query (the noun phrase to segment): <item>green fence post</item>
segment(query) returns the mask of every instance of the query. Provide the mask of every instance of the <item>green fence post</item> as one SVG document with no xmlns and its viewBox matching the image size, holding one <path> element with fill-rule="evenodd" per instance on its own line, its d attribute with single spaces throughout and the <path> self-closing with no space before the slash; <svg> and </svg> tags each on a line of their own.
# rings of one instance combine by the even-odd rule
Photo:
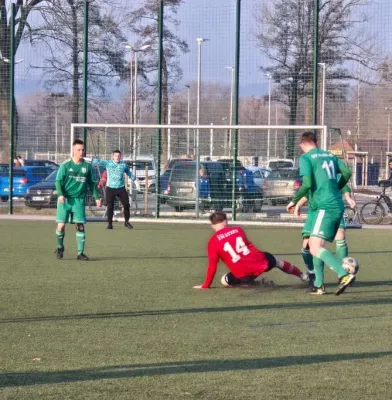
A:
<svg viewBox="0 0 392 400">
<path fill-rule="evenodd" d="M 313 95 L 312 103 L 313 113 L 313 125 L 317 125 L 318 115 L 318 71 L 319 49 L 319 0 L 314 0 L 314 23 L 313 46 Z"/>
<path fill-rule="evenodd" d="M 234 124 L 237 125 L 239 124 L 239 78 L 240 56 L 240 50 L 241 8 L 241 0 L 237 0 L 236 7 L 236 38 L 235 61 L 235 88 L 234 111 Z M 236 161 L 238 156 L 238 129 L 234 129 L 234 139 L 232 142 L 233 150 L 232 148 L 233 160 L 232 185 L 232 220 L 235 221 L 236 219 L 236 179 L 237 165 Z"/>
<path fill-rule="evenodd" d="M 89 0 L 85 0 L 84 3 L 84 44 L 83 67 L 83 123 L 87 123 L 88 98 L 88 38 L 89 32 L 88 34 L 89 12 Z M 85 150 L 85 154 L 87 154 L 87 128 L 83 128 L 83 139 Z"/>
<path fill-rule="evenodd" d="M 158 21 L 159 40 L 158 45 L 158 75 L 157 80 L 158 86 L 157 109 L 157 124 L 160 125 L 162 121 L 162 78 L 163 56 L 163 26 L 164 8 L 164 4 L 163 0 L 161 0 L 160 3 Z M 159 128 L 156 133 L 157 145 L 157 172 L 156 179 L 157 177 L 156 192 L 156 218 L 158 219 L 160 216 L 160 189 L 161 155 L 162 148 L 161 137 L 161 129 Z"/>
<path fill-rule="evenodd" d="M 10 164 L 9 173 L 9 214 L 13 214 L 13 168 L 14 146 L 15 115 L 15 101 L 14 99 L 15 91 L 15 27 L 16 7 L 15 3 L 11 3 L 10 37 L 10 81 L 9 114 L 9 127 L 10 131 L 9 144 L 9 166 Z"/>
</svg>

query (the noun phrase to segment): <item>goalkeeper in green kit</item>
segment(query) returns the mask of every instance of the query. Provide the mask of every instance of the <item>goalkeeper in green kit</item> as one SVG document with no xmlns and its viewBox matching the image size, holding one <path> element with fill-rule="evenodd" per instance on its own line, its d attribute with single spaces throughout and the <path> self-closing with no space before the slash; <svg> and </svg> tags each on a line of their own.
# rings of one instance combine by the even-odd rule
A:
<svg viewBox="0 0 392 400">
<path fill-rule="evenodd" d="M 304 153 L 299 159 L 300 173 L 303 179 L 301 187 L 287 207 L 288 212 L 295 207 L 294 214 L 299 215 L 300 201 L 304 196 L 308 196 L 312 204 L 312 209 L 309 244 L 310 253 L 313 257 L 315 276 L 314 286 L 311 294 L 324 294 L 324 263 L 330 266 L 339 277 L 339 286 L 335 294 L 340 295 L 355 278 L 355 275 L 347 272 L 335 257 L 332 252 L 325 247 L 325 241 L 332 242 L 338 230 L 344 211 L 344 205 L 340 191 L 348 181 L 351 175 L 350 169 L 334 155 L 317 147 L 316 135 L 312 132 L 304 132 L 301 137 L 300 148 Z"/>
<path fill-rule="evenodd" d="M 85 204 L 85 200 L 87 192 L 87 187 L 89 186 L 96 201 L 97 206 L 101 208 L 102 202 L 98 197 L 97 186 L 93 180 L 92 165 L 83 159 L 84 151 L 84 142 L 76 138 L 73 143 L 72 152 L 73 154 L 72 158 L 62 163 L 57 173 L 56 180 L 56 189 L 58 198 L 56 218 L 57 226 L 56 234 L 58 247 L 56 253 L 58 259 L 62 259 L 64 252 L 65 223 L 70 222 L 76 224 L 77 260 L 88 261 L 88 257 L 84 254 L 85 240 L 85 231 L 84 224 L 86 223 Z"/>
</svg>

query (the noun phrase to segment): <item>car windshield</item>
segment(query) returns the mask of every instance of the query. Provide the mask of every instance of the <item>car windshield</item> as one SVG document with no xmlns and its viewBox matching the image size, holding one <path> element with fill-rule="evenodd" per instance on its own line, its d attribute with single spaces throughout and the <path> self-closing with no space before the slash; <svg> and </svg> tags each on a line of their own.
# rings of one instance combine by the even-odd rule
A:
<svg viewBox="0 0 392 400">
<path fill-rule="evenodd" d="M 148 164 L 148 170 L 152 171 L 154 168 L 152 161 L 145 161 L 139 160 L 141 161 L 125 161 L 132 170 L 135 166 L 136 171 L 137 170 L 145 170 L 146 164 Z"/>
<path fill-rule="evenodd" d="M 269 168 L 272 169 L 289 168 L 294 166 L 292 161 L 270 161 L 269 164 Z"/>
<path fill-rule="evenodd" d="M 296 179 L 298 176 L 298 170 L 273 170 L 275 171 L 271 171 L 267 179 L 279 179 L 283 178 L 284 179 Z"/>
<path fill-rule="evenodd" d="M 177 163 L 179 164 L 175 164 L 175 166 L 172 170 L 170 179 L 173 181 L 192 180 L 190 181 L 195 180 L 196 174 L 196 164 Z"/>
<path fill-rule="evenodd" d="M 56 179 L 57 174 L 57 170 L 54 171 L 47 176 L 44 181 L 49 182 L 54 182 Z"/>
</svg>

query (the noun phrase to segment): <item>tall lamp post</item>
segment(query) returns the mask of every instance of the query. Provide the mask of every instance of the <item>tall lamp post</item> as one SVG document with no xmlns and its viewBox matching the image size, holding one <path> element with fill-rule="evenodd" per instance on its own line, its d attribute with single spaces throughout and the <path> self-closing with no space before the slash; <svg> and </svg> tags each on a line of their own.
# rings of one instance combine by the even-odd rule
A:
<svg viewBox="0 0 392 400">
<path fill-rule="evenodd" d="M 200 109 L 201 87 L 201 47 L 203 42 L 209 40 L 205 38 L 197 38 L 198 54 L 197 82 L 197 105 L 196 124 L 200 126 Z M 196 138 L 196 207 L 195 205 L 196 217 L 200 216 L 199 215 L 199 174 L 200 160 L 199 147 L 200 131 L 197 127 Z"/>
<path fill-rule="evenodd" d="M 58 104 L 57 100 L 58 98 L 62 98 L 66 95 L 63 93 L 59 93 L 53 92 L 49 94 L 51 95 L 50 96 L 54 98 L 55 118 L 55 160 L 56 164 L 58 160 Z"/>
<path fill-rule="evenodd" d="M 272 125 L 271 124 L 271 90 L 272 76 L 271 74 L 267 74 L 268 80 L 269 80 L 268 91 L 268 126 Z M 267 141 L 267 160 L 271 159 L 270 158 L 270 137 L 271 131 L 270 133 L 270 128 L 268 128 Z"/>
<path fill-rule="evenodd" d="M 230 106 L 229 121 L 229 125 L 233 125 L 233 102 L 235 75 L 235 67 L 231 66 L 228 66 L 224 68 L 231 70 L 231 81 L 230 100 Z M 228 153 L 230 157 L 232 131 L 230 128 L 229 133 L 228 147 L 229 149 Z"/>
<path fill-rule="evenodd" d="M 190 127 L 189 129 L 190 121 L 190 85 L 185 85 L 185 86 L 187 89 L 187 122 L 188 126 L 187 133 L 187 157 L 189 156 L 190 152 Z"/>
<path fill-rule="evenodd" d="M 326 86 L 326 64 L 324 63 L 318 63 L 318 65 L 322 67 L 322 96 L 321 115 L 321 125 L 324 125 L 325 123 L 325 106 Z"/>
<path fill-rule="evenodd" d="M 391 108 L 387 107 L 384 109 L 388 111 L 387 129 L 387 153 L 391 152 L 390 151 L 390 131 L 391 113 Z"/>
<path fill-rule="evenodd" d="M 133 94 L 132 91 L 132 82 L 131 85 L 131 105 L 130 109 L 132 114 L 132 108 L 133 110 L 133 123 L 136 124 L 137 122 L 137 87 L 138 65 L 138 53 L 147 50 L 152 46 L 150 44 L 146 44 L 137 49 L 130 44 L 126 44 L 125 47 L 133 52 L 134 56 L 134 64 L 133 87 Z M 137 142 L 136 137 L 136 129 L 133 136 L 133 159 L 136 160 L 136 146 Z M 131 80 L 132 78 L 132 67 L 131 69 Z M 132 105 L 132 100 L 133 102 L 133 108 Z M 131 61 L 132 63 L 132 58 Z"/>
</svg>

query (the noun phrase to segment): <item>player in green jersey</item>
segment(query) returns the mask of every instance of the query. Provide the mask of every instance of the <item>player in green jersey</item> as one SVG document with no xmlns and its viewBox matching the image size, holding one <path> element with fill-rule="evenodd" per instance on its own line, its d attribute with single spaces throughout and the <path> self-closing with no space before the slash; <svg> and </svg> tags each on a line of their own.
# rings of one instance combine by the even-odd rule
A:
<svg viewBox="0 0 392 400">
<path fill-rule="evenodd" d="M 300 147 L 304 154 L 299 158 L 300 172 L 303 179 L 301 187 L 287 207 L 288 211 L 292 210 L 300 200 L 307 195 L 311 202 L 314 213 L 309 241 L 310 252 L 313 257 L 315 276 L 314 288 L 311 293 L 324 294 L 324 263 L 330 266 L 337 274 L 339 278 L 339 286 L 335 294 L 339 296 L 356 277 L 352 274 L 348 274 L 330 250 L 325 248 L 325 241 L 333 242 L 344 212 L 344 205 L 340 191 L 348 181 L 351 175 L 350 169 L 332 154 L 317 147 L 316 137 L 313 132 L 304 132 L 301 138 Z M 295 208 L 295 213 L 299 214 L 299 207 Z M 340 173 L 340 179 L 337 178 Z"/>
<path fill-rule="evenodd" d="M 308 270 L 309 276 L 309 286 L 313 289 L 315 277 L 313 260 L 313 256 L 310 254 L 309 245 L 309 239 L 314 219 L 315 212 L 312 208 L 312 205 L 309 201 L 308 208 L 308 212 L 306 221 L 302 230 L 302 235 L 303 239 L 301 253 L 304 262 Z M 348 247 L 346 239 L 346 226 L 343 216 L 334 240 L 336 245 L 335 254 L 341 264 L 343 259 L 348 256 Z M 350 197 L 351 189 L 346 185 L 341 192 L 344 199 L 353 210 L 356 206 L 356 201 Z M 308 202 L 308 197 L 303 197 L 297 204 L 296 208 L 300 209 L 304 205 Z M 300 218 L 300 214 L 296 216 Z"/>
<path fill-rule="evenodd" d="M 85 240 L 85 233 L 84 224 L 86 223 L 85 206 L 85 199 L 87 192 L 87 187 L 89 186 L 96 201 L 97 206 L 101 207 L 102 203 L 98 196 L 97 187 L 93 180 L 92 165 L 83 159 L 84 151 L 84 144 L 82 140 L 74 140 L 72 149 L 73 153 L 72 158 L 61 164 L 56 177 L 56 189 L 58 198 L 56 218 L 57 226 L 56 234 L 58 246 L 56 250 L 57 258 L 62 260 L 64 251 L 65 223 L 70 222 L 76 224 L 77 260 L 87 261 L 88 257 L 84 254 Z"/>
</svg>

